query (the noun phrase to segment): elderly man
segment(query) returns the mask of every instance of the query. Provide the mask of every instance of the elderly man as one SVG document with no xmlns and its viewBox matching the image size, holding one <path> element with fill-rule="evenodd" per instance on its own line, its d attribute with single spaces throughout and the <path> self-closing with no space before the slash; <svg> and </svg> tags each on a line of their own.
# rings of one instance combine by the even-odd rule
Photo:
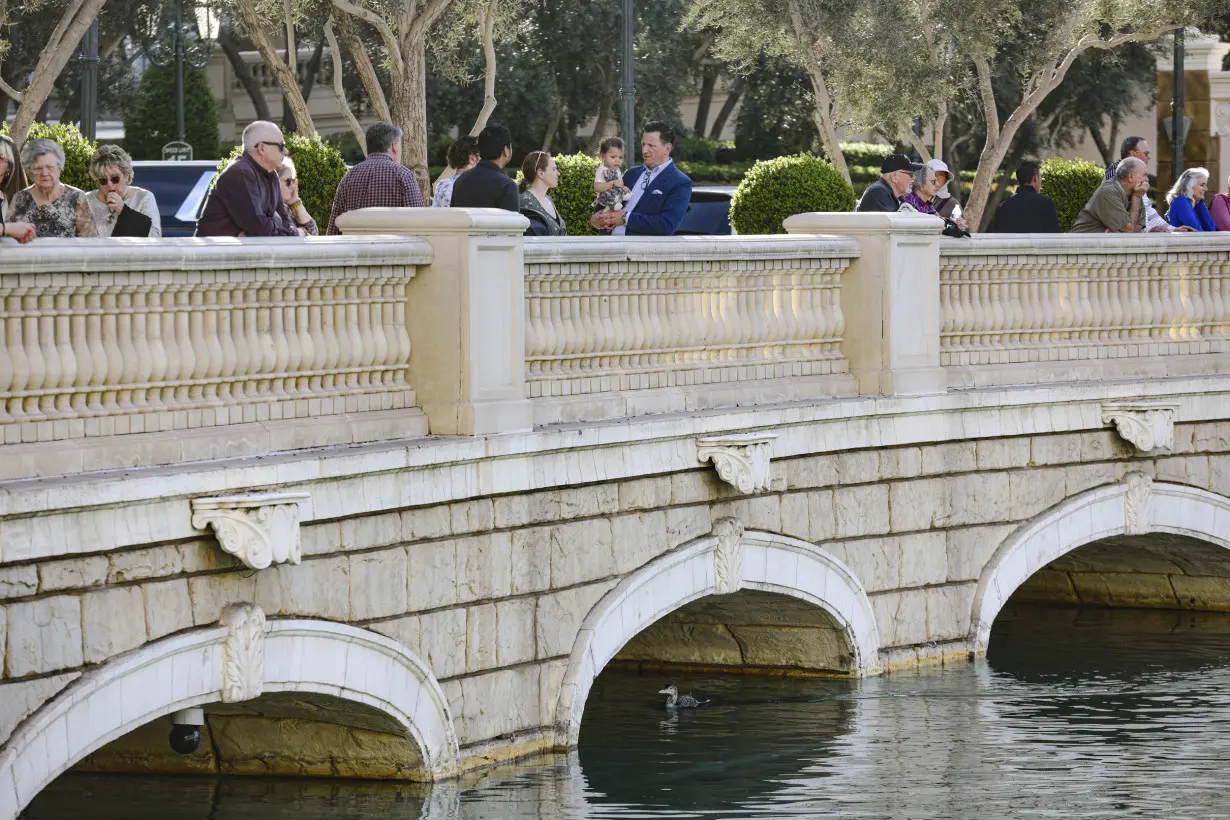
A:
<svg viewBox="0 0 1230 820">
<path fill-rule="evenodd" d="M 902 154 L 892 154 L 881 165 L 881 178 L 872 184 L 865 190 L 856 207 L 856 212 L 896 212 L 900 207 L 902 198 L 911 190 L 914 174 L 923 166 L 912 162 Z"/>
<path fill-rule="evenodd" d="M 641 148 L 643 165 L 629 170 L 622 179 L 632 194 L 622 211 L 601 211 L 591 216 L 590 225 L 596 229 L 618 236 L 674 236 L 688 210 L 692 192 L 692 180 L 674 165 L 671 155 L 676 135 L 670 125 L 661 121 L 651 121 L 645 125 L 642 135 Z"/>
<path fill-rule="evenodd" d="M 1105 182 L 1114 179 L 1119 163 L 1129 157 L 1138 159 L 1147 165 L 1151 157 L 1150 145 L 1145 138 L 1137 136 L 1128 136 L 1121 144 L 1120 160 L 1110 164 L 1107 168 L 1104 177 Z M 1171 226 L 1167 220 L 1158 213 L 1147 196 L 1142 198 L 1145 214 L 1145 230 L 1151 232 L 1187 232 L 1193 230 L 1186 226 L 1178 228 Z"/>
<path fill-rule="evenodd" d="M 1093 233 L 1112 232 L 1137 233 L 1145 230 L 1145 214 L 1142 200 L 1149 187 L 1147 168 L 1142 160 L 1129 156 L 1119 162 L 1113 179 L 1104 183 L 1096 190 L 1078 216 L 1070 232 L 1075 233 Z"/>
<path fill-rule="evenodd" d="M 287 151 L 280 129 L 271 122 L 255 121 L 245 128 L 242 135 L 243 153 L 218 176 L 197 226 L 197 237 L 224 236 L 239 237 L 304 236 L 304 230 L 296 226 L 283 201 L 278 174 Z"/>
<path fill-rule="evenodd" d="M 401 164 L 402 129 L 392 124 L 378 122 L 367 128 L 366 136 L 367 157 L 348 171 L 337 188 L 326 230 L 326 234 L 339 234 L 335 220 L 346 212 L 368 207 L 424 207 L 424 198 L 417 179 L 412 171 Z"/>
</svg>

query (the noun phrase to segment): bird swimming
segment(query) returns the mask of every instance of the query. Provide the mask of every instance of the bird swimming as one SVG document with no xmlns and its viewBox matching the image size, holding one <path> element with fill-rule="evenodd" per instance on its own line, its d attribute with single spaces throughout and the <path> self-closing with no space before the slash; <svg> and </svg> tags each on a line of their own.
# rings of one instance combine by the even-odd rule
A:
<svg viewBox="0 0 1230 820">
<path fill-rule="evenodd" d="M 659 690 L 658 694 L 665 694 L 667 697 L 665 708 L 669 710 L 674 710 L 686 708 L 693 708 L 704 705 L 709 703 L 709 700 L 700 701 L 688 694 L 679 695 L 677 687 L 672 684 L 662 690 Z"/>
</svg>

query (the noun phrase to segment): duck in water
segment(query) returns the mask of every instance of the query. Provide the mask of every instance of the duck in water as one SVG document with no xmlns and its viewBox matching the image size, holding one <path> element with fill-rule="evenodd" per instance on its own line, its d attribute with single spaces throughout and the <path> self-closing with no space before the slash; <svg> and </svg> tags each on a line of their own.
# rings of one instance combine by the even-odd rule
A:
<svg viewBox="0 0 1230 820">
<path fill-rule="evenodd" d="M 677 687 L 672 684 L 662 690 L 659 690 L 658 694 L 665 694 L 667 697 L 665 708 L 669 710 L 675 710 L 687 708 L 693 708 L 707 704 L 710 700 L 699 701 L 695 698 L 686 694 L 679 696 Z"/>
</svg>

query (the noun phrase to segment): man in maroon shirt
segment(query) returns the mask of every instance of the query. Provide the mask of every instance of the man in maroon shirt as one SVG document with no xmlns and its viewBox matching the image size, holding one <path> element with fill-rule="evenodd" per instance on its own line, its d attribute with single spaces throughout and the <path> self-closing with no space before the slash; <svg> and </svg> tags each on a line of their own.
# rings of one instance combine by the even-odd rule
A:
<svg viewBox="0 0 1230 820">
<path fill-rule="evenodd" d="M 387 123 L 375 123 L 366 130 L 366 158 L 348 171 L 336 190 L 326 232 L 332 236 L 340 233 L 335 224 L 338 217 L 346 212 L 368 207 L 424 207 L 425 203 L 418 181 L 413 172 L 400 164 L 402 129 Z"/>
<path fill-rule="evenodd" d="M 257 237 L 280 236 L 302 236 L 305 232 L 296 226 L 286 208 L 281 193 L 278 175 L 286 149 L 281 131 L 274 123 L 256 120 L 244 129 L 243 138 L 244 153 L 218 176 L 197 226 L 195 236 L 238 236 Z"/>
</svg>

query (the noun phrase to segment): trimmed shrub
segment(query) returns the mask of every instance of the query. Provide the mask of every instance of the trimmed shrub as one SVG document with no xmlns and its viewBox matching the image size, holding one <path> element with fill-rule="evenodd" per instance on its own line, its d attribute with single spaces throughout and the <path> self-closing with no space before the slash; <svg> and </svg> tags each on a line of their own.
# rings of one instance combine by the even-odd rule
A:
<svg viewBox="0 0 1230 820">
<path fill-rule="evenodd" d="M 291 158 L 295 164 L 298 175 L 300 195 L 304 205 L 323 233 L 326 228 L 336 190 L 346 171 L 346 164 L 337 148 L 325 142 L 317 135 L 306 137 L 296 134 L 286 134 L 284 138 Z M 232 150 L 231 154 L 220 162 L 218 168 L 220 172 L 242 155 L 242 144 Z"/>
<path fill-rule="evenodd" d="M 588 223 L 593 214 L 594 190 L 594 178 L 600 162 L 595 157 L 582 153 L 571 155 L 557 155 L 553 157 L 560 175 L 559 185 L 549 193 L 559 213 L 564 218 L 569 236 L 590 236 L 598 234 Z M 519 187 L 522 181 L 523 175 L 518 169 L 514 177 Z"/>
<path fill-rule="evenodd" d="M 124 120 L 126 149 L 133 158 L 139 160 L 161 160 L 163 146 L 177 137 L 177 113 L 175 99 L 175 66 L 163 68 L 151 65 L 142 76 L 137 97 Z M 213 97 L 204 71 L 184 65 L 184 103 L 185 139 L 193 148 L 193 159 L 204 160 L 224 156 L 220 149 L 216 103 Z"/>
<path fill-rule="evenodd" d="M 872 169 L 877 179 L 879 176 L 879 169 L 883 161 L 894 152 L 894 146 L 886 144 L 872 143 L 842 143 L 841 148 L 848 166 L 864 166 Z"/>
<path fill-rule="evenodd" d="M 70 124 L 34 122 L 31 127 L 26 141 L 37 139 L 51 139 L 62 147 L 65 154 L 65 165 L 61 174 L 61 182 L 87 191 L 95 189 L 96 184 L 89 173 L 89 164 L 98 144 L 83 136 L 76 124 Z M 0 133 L 8 134 L 10 128 L 5 122 L 0 128 Z M 27 178 L 30 174 L 30 169 L 26 167 Z"/>
<path fill-rule="evenodd" d="M 700 137 L 683 137 L 676 146 L 673 155 L 676 161 L 700 163 L 712 165 L 717 164 L 725 164 L 733 156 L 735 147 L 733 141 L 725 141 L 713 140 Z"/>
<path fill-rule="evenodd" d="M 1077 216 L 1104 179 L 1104 169 L 1086 160 L 1051 159 L 1041 163 L 1042 193 L 1050 198 L 1056 207 L 1061 231 L 1070 230 Z"/>
<path fill-rule="evenodd" d="M 730 214 L 730 223 L 739 234 L 765 234 L 784 233 L 783 220 L 795 214 L 820 211 L 851 212 L 857 203 L 852 188 L 828 161 L 807 153 L 758 162 L 749 170 L 733 196 Z"/>
</svg>

